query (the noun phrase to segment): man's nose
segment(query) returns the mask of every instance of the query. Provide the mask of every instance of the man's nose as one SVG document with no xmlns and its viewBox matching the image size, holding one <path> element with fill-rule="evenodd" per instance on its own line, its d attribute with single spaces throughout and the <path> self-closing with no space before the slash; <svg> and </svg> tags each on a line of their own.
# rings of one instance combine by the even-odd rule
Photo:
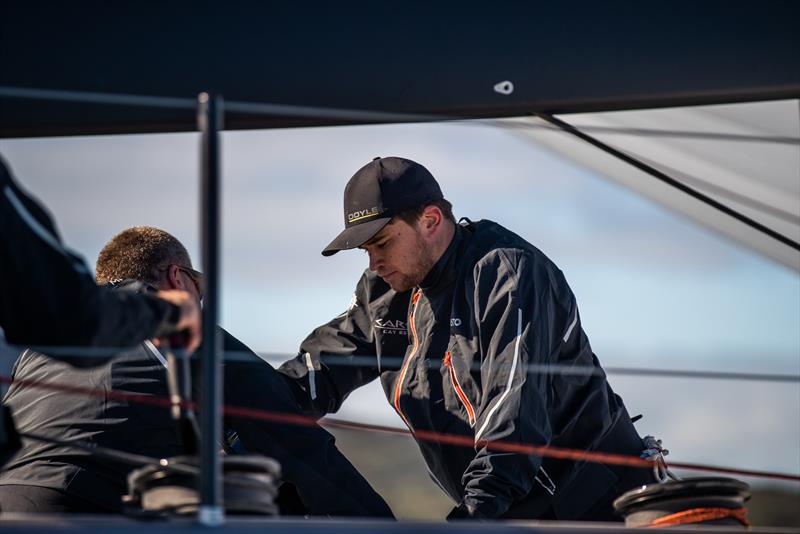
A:
<svg viewBox="0 0 800 534">
<path fill-rule="evenodd" d="M 377 272 L 377 271 L 382 264 L 382 259 L 376 254 L 372 252 L 368 252 L 369 258 L 369 270 L 373 272 Z"/>
</svg>

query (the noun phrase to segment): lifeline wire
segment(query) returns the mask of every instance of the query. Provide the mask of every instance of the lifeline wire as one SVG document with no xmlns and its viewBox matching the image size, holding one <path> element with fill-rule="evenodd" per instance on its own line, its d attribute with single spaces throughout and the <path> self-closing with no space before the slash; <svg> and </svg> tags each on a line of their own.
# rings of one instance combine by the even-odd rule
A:
<svg viewBox="0 0 800 534">
<path fill-rule="evenodd" d="M 652 461 L 635 456 L 541 445 L 534 445 L 501 441 L 478 442 L 491 450 L 540 456 L 566 460 L 581 461 L 651 469 L 653 465 Z M 12 379 L 6 376 L 0 376 L 0 383 L 20 385 L 79 395 L 96 396 L 170 408 L 172 404 L 169 398 L 115 391 L 98 390 L 87 388 L 41 381 Z M 414 439 L 473 448 L 477 445 L 473 437 L 422 430 L 412 432 L 399 428 L 346 421 L 335 419 L 324 419 L 323 423 L 332 427 L 404 435 L 411 435 Z M 275 412 L 251 408 L 226 405 L 222 408 L 225 415 L 263 421 L 304 426 L 312 426 L 318 423 L 315 418 L 303 415 Z M 670 462 L 671 467 L 691 470 L 732 474 L 743 476 L 794 481 L 800 481 L 800 475 L 690 463 Z M 196 402 L 183 401 L 180 406 L 190 409 L 196 409 Z"/>
<path fill-rule="evenodd" d="M 800 375 L 773 373 L 732 372 L 725 371 L 645 368 L 614 366 L 599 368 L 592 366 L 578 366 L 554 364 L 525 364 L 527 374 L 561 375 L 568 376 L 603 376 L 607 375 L 636 376 L 660 378 L 679 378 L 771 382 L 784 383 L 800 383 Z M 128 349 L 106 347 L 86 347 L 42 346 L 26 347 L 18 346 L 20 351 L 27 349 L 53 357 L 110 359 Z M 328 367 L 357 367 L 387 369 L 400 369 L 405 358 L 397 356 L 353 356 L 346 357 L 330 356 L 321 356 L 321 362 Z M 252 353 L 244 351 L 224 351 L 225 362 L 253 362 Z M 259 352 L 258 356 L 265 361 L 281 363 L 293 358 L 293 355 Z M 439 366 L 438 360 L 429 360 L 425 362 L 430 369 Z M 478 371 L 482 368 L 480 362 L 474 362 L 471 366 L 472 370 Z M 175 355 L 181 359 L 185 354 L 181 349 L 174 349 Z M 511 364 L 494 364 L 493 369 L 498 369 Z"/>
<path fill-rule="evenodd" d="M 19 436 L 26 439 L 82 450 L 101 458 L 139 467 L 151 465 L 155 466 L 168 467 L 173 470 L 184 474 L 195 475 L 200 471 L 197 467 L 180 464 L 171 464 L 167 460 L 128 452 L 95 445 L 90 442 L 85 442 L 77 440 L 63 440 L 28 432 L 19 432 Z"/>
</svg>

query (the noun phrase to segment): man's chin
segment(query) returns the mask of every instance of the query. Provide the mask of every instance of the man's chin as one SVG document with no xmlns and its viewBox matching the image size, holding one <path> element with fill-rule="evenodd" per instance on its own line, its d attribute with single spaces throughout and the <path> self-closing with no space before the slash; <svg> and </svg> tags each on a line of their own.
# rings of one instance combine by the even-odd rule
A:
<svg viewBox="0 0 800 534">
<path fill-rule="evenodd" d="M 382 279 L 389 285 L 392 290 L 398 293 L 404 292 L 410 290 L 413 286 L 413 284 L 409 284 L 409 281 L 404 277 L 399 276 L 395 273 L 394 273 Z"/>
</svg>

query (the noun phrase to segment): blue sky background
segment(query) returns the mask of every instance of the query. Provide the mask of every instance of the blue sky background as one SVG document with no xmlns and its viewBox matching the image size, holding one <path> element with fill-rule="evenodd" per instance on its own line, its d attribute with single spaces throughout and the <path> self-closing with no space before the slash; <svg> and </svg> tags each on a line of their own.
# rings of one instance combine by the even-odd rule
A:
<svg viewBox="0 0 800 534">
<path fill-rule="evenodd" d="M 318 253 L 342 227 L 341 192 L 352 173 L 374 156 L 402 155 L 425 164 L 439 180 L 458 217 L 488 218 L 507 226 L 540 248 L 563 269 L 578 299 L 585 329 L 603 365 L 800 374 L 800 275 L 751 252 L 603 178 L 500 129 L 481 123 L 320 128 L 225 133 L 223 140 L 224 193 L 223 325 L 255 350 L 291 356 L 310 329 L 344 310 L 367 257 L 357 250 L 325 259 Z M 103 243 L 124 227 L 147 224 L 161 227 L 181 239 L 199 263 L 198 190 L 199 137 L 195 134 L 173 134 L 0 141 L 0 152 L 8 160 L 20 182 L 52 209 L 66 242 L 93 263 Z M 631 414 L 645 413 L 638 430 L 663 437 L 675 460 L 800 472 L 800 385 L 641 378 L 610 376 L 611 385 L 623 396 Z M 376 383 L 351 396 L 340 415 L 349 419 L 402 425 L 384 400 Z"/>
</svg>

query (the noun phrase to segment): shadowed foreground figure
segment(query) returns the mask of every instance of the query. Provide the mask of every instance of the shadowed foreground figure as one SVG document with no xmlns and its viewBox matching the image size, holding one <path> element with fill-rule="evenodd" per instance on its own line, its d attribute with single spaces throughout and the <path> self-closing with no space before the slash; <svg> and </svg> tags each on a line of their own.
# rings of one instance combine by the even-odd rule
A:
<svg viewBox="0 0 800 534">
<path fill-rule="evenodd" d="M 327 256 L 344 249 L 361 248 L 369 254 L 369 269 L 362 274 L 348 310 L 311 333 L 302 343 L 298 357 L 279 368 L 290 378 L 297 397 L 307 412 L 318 416 L 337 411 L 351 391 L 379 377 L 388 401 L 412 432 L 425 431 L 470 436 L 474 448 L 420 440 L 418 446 L 437 485 L 458 504 L 448 518 L 531 518 L 573 520 L 615 520 L 611 501 L 627 489 L 655 480 L 649 470 L 559 460 L 493 450 L 486 445 L 499 441 L 639 455 L 644 447 L 620 398 L 613 393 L 582 329 L 577 303 L 562 273 L 541 251 L 491 220 L 457 224 L 435 178 L 423 166 L 403 158 L 377 158 L 358 171 L 347 184 L 344 195 L 345 230 L 322 252 Z M 528 365 L 552 365 L 593 369 L 589 376 L 528 372 Z M 356 356 L 371 362 L 361 365 L 343 365 Z"/>
<path fill-rule="evenodd" d="M 265 454 L 281 462 L 284 480 L 284 505 L 295 496 L 290 512 L 320 515 L 392 517 L 389 508 L 335 446 L 334 438 L 320 427 L 282 424 L 225 416 L 226 450 Z M 181 435 L 167 408 L 98 396 L 92 397 L 43 390 L 21 384 L 13 384 L 4 401 L 14 414 L 20 430 L 63 440 L 74 440 L 158 458 L 185 454 Z M 84 451 L 26 439 L 21 450 L 0 474 L 0 511 L 41 512 L 119 512 L 130 466 L 94 457 Z M 164 398 L 168 398 L 164 353 L 158 338 L 123 352 L 107 362 L 78 357 L 57 361 L 31 350 L 21 353 L 14 370 L 14 380 L 39 381 Z M 189 292 L 198 303 L 202 297 L 202 275 L 193 269 L 186 249 L 172 235 L 154 228 L 138 227 L 124 231 L 106 244 L 97 262 L 98 282 L 158 290 L 175 289 Z M 224 363 L 224 402 L 229 405 L 253 408 L 281 414 L 303 414 L 281 374 L 228 333 L 223 331 L 226 359 Z M 194 375 L 199 375 L 199 361 L 192 360 Z M 195 390 L 195 401 L 203 393 Z"/>
<path fill-rule="evenodd" d="M 55 345 L 121 347 L 131 346 L 146 339 L 186 329 L 189 334 L 189 351 L 194 350 L 200 342 L 200 324 L 199 309 L 191 296 L 179 291 L 164 291 L 150 295 L 112 292 L 96 285 L 85 263 L 62 244 L 54 223 L 43 207 L 19 188 L 1 157 L 0 160 L 0 325 L 10 343 L 25 345 Z"/>
<path fill-rule="evenodd" d="M 54 223 L 44 208 L 17 185 L 4 161 L 0 156 L 0 369 L 7 369 L 12 360 L 13 348 L 6 346 L 5 341 L 19 345 L 57 345 L 107 347 L 128 347 L 150 337 L 185 331 L 186 348 L 192 352 L 200 342 L 200 319 L 198 303 L 183 291 L 161 291 L 157 296 L 115 293 L 97 286 L 84 262 L 62 244 Z M 17 448 L 19 443 L 11 416 L 0 406 L 0 467 Z"/>
</svg>

